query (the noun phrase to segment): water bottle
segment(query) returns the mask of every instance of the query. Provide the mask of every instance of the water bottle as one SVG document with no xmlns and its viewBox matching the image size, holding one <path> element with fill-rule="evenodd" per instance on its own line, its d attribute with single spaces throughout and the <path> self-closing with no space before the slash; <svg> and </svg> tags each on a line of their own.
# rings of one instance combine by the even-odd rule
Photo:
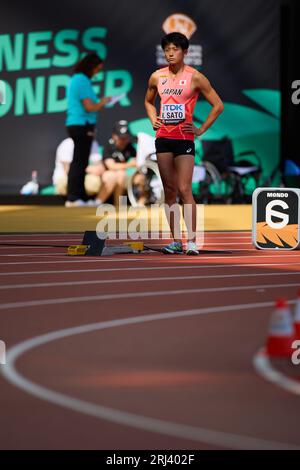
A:
<svg viewBox="0 0 300 470">
<path fill-rule="evenodd" d="M 31 181 L 27 182 L 21 189 L 20 193 L 23 195 L 34 195 L 38 194 L 39 189 L 38 178 L 38 174 L 36 170 L 33 170 L 32 173 Z"/>
</svg>

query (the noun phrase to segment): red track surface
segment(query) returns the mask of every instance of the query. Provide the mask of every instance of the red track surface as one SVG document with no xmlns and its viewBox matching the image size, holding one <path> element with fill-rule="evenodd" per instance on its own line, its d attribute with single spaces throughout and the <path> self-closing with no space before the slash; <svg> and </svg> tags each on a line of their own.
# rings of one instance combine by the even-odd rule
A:
<svg viewBox="0 0 300 470">
<path fill-rule="evenodd" d="M 94 323 L 98 323 L 91 331 L 43 342 L 38 347 L 28 342 L 28 349 L 20 353 L 16 361 L 17 383 L 10 382 L 11 363 L 0 367 L 7 377 L 0 376 L 1 417 L 0 444 L 1 449 L 174 449 L 261 448 L 300 446 L 299 422 L 300 418 L 299 396 L 288 392 L 266 381 L 256 374 L 252 364 L 255 353 L 265 342 L 268 323 L 275 299 L 281 296 L 294 301 L 300 282 L 300 252 L 259 252 L 252 248 L 250 232 L 206 234 L 204 249 L 233 250 L 231 255 L 203 255 L 199 257 L 167 256 L 160 253 L 93 258 L 79 258 L 66 257 L 64 248 L 3 247 L 1 243 L 29 243 L 72 244 L 81 242 L 81 236 L 64 234 L 0 235 L 0 317 L 0 337 L 11 351 L 15 345 L 47 333 Z M 34 388 L 34 384 L 41 386 L 36 397 L 20 388 L 22 377 Z M 57 403 L 45 394 L 45 390 L 57 392 L 66 399 L 66 406 Z M 114 323 L 103 325 L 104 321 L 124 319 L 124 324 Z M 169 317 L 153 317 L 151 321 L 146 316 L 169 313 Z M 75 397 L 78 409 L 71 409 L 69 405 Z M 138 320 L 125 320 L 133 317 L 143 317 Z"/>
</svg>

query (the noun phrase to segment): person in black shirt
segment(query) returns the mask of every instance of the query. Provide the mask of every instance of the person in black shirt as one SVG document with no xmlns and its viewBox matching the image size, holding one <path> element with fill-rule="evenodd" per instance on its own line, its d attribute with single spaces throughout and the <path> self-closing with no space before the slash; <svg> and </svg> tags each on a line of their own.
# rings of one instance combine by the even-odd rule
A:
<svg viewBox="0 0 300 470">
<path fill-rule="evenodd" d="M 98 199 L 99 203 L 105 202 L 111 194 L 113 194 L 115 206 L 119 206 L 119 197 L 123 195 L 127 186 L 127 181 L 130 174 L 136 166 L 136 151 L 132 143 L 132 137 L 129 130 L 127 121 L 122 120 L 115 123 L 112 133 L 112 136 L 104 148 L 103 157 L 103 162 L 106 170 L 102 176 L 102 183 Z"/>
</svg>

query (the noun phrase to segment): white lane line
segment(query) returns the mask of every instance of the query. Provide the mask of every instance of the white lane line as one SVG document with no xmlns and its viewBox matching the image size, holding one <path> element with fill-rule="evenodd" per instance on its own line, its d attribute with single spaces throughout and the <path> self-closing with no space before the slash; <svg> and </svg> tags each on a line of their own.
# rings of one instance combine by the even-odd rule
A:
<svg viewBox="0 0 300 470">
<path fill-rule="evenodd" d="M 28 249 L 32 250 L 41 249 L 39 250 L 46 249 L 54 249 L 59 248 L 63 250 L 68 248 L 67 244 L 65 247 L 57 246 L 30 246 L 32 245 L 24 246 L 17 246 L 11 245 L 10 247 L 8 243 L 6 246 L 0 246 L 0 249 L 5 250 L 9 249 L 18 250 L 24 250 Z M 22 255 L 22 254 L 23 253 L 19 254 Z"/>
<path fill-rule="evenodd" d="M 273 302 L 233 305 L 167 312 L 156 314 L 132 317 L 84 325 L 55 331 L 29 339 L 16 345 L 7 351 L 6 365 L 0 369 L 3 375 L 11 384 L 40 399 L 71 410 L 121 425 L 141 429 L 146 431 L 227 448 L 244 450 L 251 449 L 300 449 L 296 445 L 245 436 L 176 423 L 123 411 L 89 402 L 49 389 L 31 381 L 21 374 L 16 368 L 16 361 L 27 352 L 42 345 L 72 336 L 112 328 L 149 322 L 202 315 L 271 307 Z"/>
<path fill-rule="evenodd" d="M 18 238 L 2 239 L 0 237 L 0 245 L 3 243 L 22 243 L 20 242 L 28 243 L 37 242 L 35 243 L 54 242 L 63 242 L 76 241 L 81 242 L 82 240 L 82 236 L 76 236 L 78 237 L 73 236 L 75 237 L 65 238 L 51 238 L 43 239 L 45 238 L 33 239 L 29 239 L 31 240 L 25 239 L 16 239 Z"/>
<path fill-rule="evenodd" d="M 55 252 L 27 253 L 28 252 L 22 253 L 10 253 L 0 254 L 0 260 L 3 258 L 12 258 L 33 257 L 37 257 L 39 256 L 44 257 L 48 257 L 52 259 L 56 259 L 60 260 L 63 256 L 65 259 L 67 253 L 65 248 L 65 251 L 59 252 Z M 231 256 L 234 257 L 239 257 L 243 251 L 243 256 L 244 257 L 254 257 L 254 256 L 250 254 L 248 256 L 244 253 L 253 253 L 253 250 L 250 248 L 246 249 L 242 248 L 232 249 L 232 248 L 228 250 L 232 252 L 224 256 L 227 258 Z M 157 259 L 157 254 L 147 252 L 146 257 L 147 255 L 147 260 L 152 259 Z M 209 246 L 209 250 L 223 251 L 225 247 L 219 248 L 221 247 L 210 248 Z M 218 259 L 222 257 L 216 256 L 215 254 L 211 254 L 210 257 L 212 256 Z M 267 257 L 262 255 L 257 255 L 256 257 Z M 1 264 L 6 264 L 6 260 Z M 293 256 L 293 254 L 289 254 L 288 256 Z M 155 256 L 153 258 L 149 258 L 153 255 Z M 204 255 L 201 255 L 202 260 Z M 189 258 L 183 258 L 186 259 L 191 259 Z M 281 256 L 284 257 L 284 255 Z"/>
<path fill-rule="evenodd" d="M 208 230 L 204 232 L 210 234 L 226 234 L 247 235 L 251 235 L 251 230 L 237 230 L 219 231 L 210 231 Z"/>
<path fill-rule="evenodd" d="M 10 253 L 0 254 L 0 258 L 11 257 L 15 257 L 19 258 L 26 257 L 36 257 L 40 256 L 52 258 L 56 258 L 61 259 L 62 256 L 66 258 L 67 253 L 65 248 L 65 251 L 57 252 L 52 252 L 30 253 L 24 252 L 26 253 Z M 230 256 L 235 257 L 239 257 L 242 251 L 243 253 L 243 257 L 245 257 L 244 253 L 253 253 L 253 249 L 249 248 L 240 248 L 232 249 L 232 248 L 227 250 L 232 252 L 224 256 L 227 258 Z M 158 254 L 147 252 L 147 259 L 157 259 L 157 255 Z M 209 250 L 221 251 L 225 250 L 223 246 L 220 250 L 220 247 L 210 247 Z M 254 257 L 270 257 L 270 255 L 257 255 Z M 222 258 L 219 256 L 214 255 L 216 254 L 211 254 L 210 257 L 212 256 L 215 258 Z M 287 255 L 292 257 L 294 253 L 292 253 Z M 253 258 L 255 255 L 248 254 Z M 279 252 L 275 254 L 279 257 Z M 283 258 L 286 255 L 281 254 Z M 202 260 L 203 259 L 204 255 L 201 255 Z M 154 255 L 154 258 L 149 258 L 152 256 Z M 207 246 L 202 249 L 207 249 Z M 189 258 L 183 258 L 186 259 L 191 259 Z M 5 263 L 0 263 L 0 265 L 3 264 Z"/>
<path fill-rule="evenodd" d="M 81 237 L 81 239 L 84 232 L 36 232 L 34 233 L 0 233 L 0 239 L 3 237 L 45 237 L 43 236 L 52 237 L 77 237 Z M 203 233 L 208 235 L 212 234 L 217 235 L 226 235 L 234 237 L 239 236 L 251 236 L 251 230 L 237 231 L 231 230 L 233 231 L 211 231 L 208 230 Z M 153 232 L 152 236 L 153 235 L 162 237 L 164 235 L 171 236 L 171 232 Z M 142 234 L 146 234 L 145 239 L 151 233 L 141 232 Z M 187 235 L 186 232 L 181 232 L 185 235 Z M 119 232 L 122 234 L 125 232 Z"/>
<path fill-rule="evenodd" d="M 66 233 L 62 234 L 40 233 L 28 234 L 21 233 L 17 234 L 7 234 L 0 233 L 0 241 L 3 241 L 20 240 L 16 237 L 25 237 L 26 241 L 28 241 L 28 237 L 31 241 L 33 239 L 30 237 L 37 237 L 39 238 L 35 238 L 40 241 L 42 236 L 43 237 L 51 237 L 51 240 L 61 239 L 61 237 L 65 237 L 68 236 L 68 238 L 66 239 L 73 238 L 81 238 L 82 240 L 82 234 L 84 233 L 74 233 L 70 234 Z"/>
<path fill-rule="evenodd" d="M 240 245 L 248 245 L 252 247 L 253 249 L 253 245 L 251 241 L 250 240 L 247 242 L 239 242 L 241 241 L 235 242 L 218 241 L 214 241 L 213 244 L 211 238 L 210 241 L 208 243 L 204 242 L 204 246 L 218 246 L 219 248 L 224 246 L 231 245 L 235 245 L 233 246 Z"/>
<path fill-rule="evenodd" d="M 0 263 L 0 265 L 10 265 L 35 264 L 33 265 L 40 264 L 52 264 L 81 263 L 89 263 L 122 262 L 126 262 L 130 261 L 135 262 L 140 262 L 157 260 L 159 257 L 153 258 L 117 258 L 113 257 L 113 259 L 108 259 L 105 257 L 96 257 L 96 259 L 85 259 L 85 257 L 80 257 L 80 259 L 71 259 L 66 254 L 66 260 L 41 261 L 10 262 Z M 185 258 L 181 256 L 181 260 Z"/>
<path fill-rule="evenodd" d="M 300 395 L 300 381 L 295 380 L 279 371 L 273 366 L 264 348 L 263 348 L 254 356 L 253 363 L 254 367 L 257 373 L 261 376 L 266 380 L 289 392 Z"/>
<path fill-rule="evenodd" d="M 101 279 L 82 281 L 53 282 L 35 283 L 11 284 L 0 286 L 0 290 L 13 289 L 37 288 L 50 287 L 59 287 L 81 285 L 89 285 L 126 283 L 168 281 L 190 280 L 211 279 L 223 279 L 253 277 L 257 277 L 278 276 L 282 277 L 299 275 L 299 281 L 298 285 L 300 285 L 300 270 L 295 272 L 285 273 L 281 272 L 273 273 L 261 273 L 222 275 L 209 275 L 187 276 L 177 276 L 155 277 L 138 278 L 116 279 Z"/>
<path fill-rule="evenodd" d="M 138 292 L 131 292 L 116 294 L 103 294 L 86 296 L 54 298 L 35 300 L 4 303 L 0 304 L 0 310 L 4 310 L 39 306 L 64 304 L 71 303 L 88 302 L 92 301 L 105 300 L 128 299 L 133 298 L 156 297 L 162 296 L 185 295 L 205 293 L 228 292 L 261 289 L 271 289 L 299 287 L 299 283 L 290 283 L 288 284 L 254 285 L 248 286 L 232 286 L 215 288 L 203 288 L 191 289 L 169 290 L 148 291 Z"/>
<path fill-rule="evenodd" d="M 291 263 L 290 261 L 285 263 L 249 263 L 229 265 L 193 265 L 189 266 L 187 265 L 183 266 L 179 265 L 172 266 L 168 266 L 160 267 L 162 266 L 140 267 L 132 267 L 126 268 L 122 267 L 122 272 L 127 271 L 146 271 L 153 270 L 157 271 L 164 270 L 187 269 L 207 269 L 211 268 L 226 269 L 254 267 L 267 267 L 269 268 L 273 266 L 284 266 L 288 268 L 291 266 L 300 265 L 300 262 Z M 97 273 L 110 272 L 120 272 L 120 268 L 107 268 L 103 269 L 102 267 L 95 269 L 81 269 L 59 270 L 35 271 L 28 271 L 20 272 L 22 271 L 0 273 L 0 276 L 34 275 L 45 274 L 86 273 L 99 272 Z"/>
<path fill-rule="evenodd" d="M 3 253 L 5 254 L 0 253 L 0 259 L 4 258 L 18 258 L 22 259 L 25 258 L 31 257 L 35 258 L 40 257 L 47 257 L 51 259 L 58 258 L 59 256 L 60 260 L 63 255 L 65 257 L 67 253 L 66 250 L 59 252 L 36 252 L 28 253 L 28 249 L 26 252 L 22 253 L 23 252 L 15 253 Z M 6 264 L 6 263 L 5 259 L 4 259 L 2 263 L 0 263 L 1 264 Z"/>
<path fill-rule="evenodd" d="M 48 253 L 43 252 L 41 253 L 28 253 L 8 254 L 0 254 L 0 259 L 4 257 L 20 257 L 18 258 L 25 257 L 35 257 L 33 258 L 40 257 L 45 257 L 52 258 L 57 257 L 66 256 L 66 252 L 62 252 Z M 6 262 L 2 263 L 0 263 L 0 265 L 2 264 L 6 264 Z"/>
<path fill-rule="evenodd" d="M 43 264 L 57 264 L 64 263 L 62 264 L 71 263 L 102 263 L 109 262 L 113 263 L 120 262 L 129 262 L 127 261 L 135 262 L 156 261 L 164 259 L 173 260 L 173 262 L 180 261 L 185 260 L 183 261 L 191 260 L 191 256 L 181 255 L 173 255 L 162 257 L 156 256 L 149 258 L 153 255 L 147 255 L 147 257 L 139 258 L 119 258 L 107 259 L 111 257 L 97 257 L 97 259 L 88 259 L 82 258 L 77 260 L 69 259 L 69 257 L 65 260 L 38 261 L 10 262 L 6 262 L 0 263 L 0 265 L 24 265 L 28 264 L 32 265 Z M 251 257 L 253 259 L 273 258 L 273 260 L 276 255 L 276 258 L 285 258 L 288 256 L 295 258 L 300 257 L 300 253 L 298 254 L 293 253 L 289 252 L 289 255 L 276 252 L 272 255 L 248 255 L 250 256 L 243 255 L 243 259 Z M 236 259 L 242 257 L 238 254 L 235 255 L 231 254 L 221 256 L 215 256 L 215 255 L 194 257 L 193 261 L 200 261 L 204 259 L 206 260 L 225 259 Z"/>
<path fill-rule="evenodd" d="M 2 240 L 0 237 L 0 247 L 2 243 L 16 243 L 14 244 L 23 243 L 39 243 L 50 242 L 48 243 L 70 242 L 74 243 L 75 242 L 81 243 L 82 237 L 71 238 L 65 239 L 66 238 L 56 239 L 12 239 Z M 214 242 L 214 244 L 227 244 L 227 240 L 236 240 L 238 244 L 246 244 L 244 243 L 252 244 L 252 240 L 251 237 L 225 237 L 227 238 L 221 237 L 212 237 L 206 235 L 203 240 L 207 240 L 210 242 Z M 147 243 L 157 243 L 157 244 L 161 243 L 165 240 L 171 240 L 171 238 L 165 239 L 148 239 L 146 238 L 141 240 Z M 113 240 L 117 242 L 122 242 L 127 240 Z M 244 240 L 241 242 L 238 240 Z M 231 244 L 235 244 L 232 241 Z"/>
<path fill-rule="evenodd" d="M 29 246 L 31 245 L 25 246 L 17 246 L 12 243 L 4 246 L 1 246 L 1 241 L 0 244 L 0 249 L 3 250 L 11 248 L 9 249 L 28 249 L 26 248 L 33 249 L 52 249 L 56 248 L 53 243 L 53 246 Z M 222 247 L 231 245 L 235 246 L 246 245 L 252 248 L 253 250 L 253 244 L 249 242 L 223 242 L 221 243 Z M 220 249 L 222 249 L 219 242 L 213 242 L 215 243 L 208 242 L 210 243 L 204 243 L 204 246 L 215 246 L 219 248 Z M 67 246 L 65 247 L 57 247 L 59 248 L 67 248 Z M 77 240 L 78 244 L 82 242 Z M 152 243 L 152 246 L 157 245 L 155 244 Z M 146 245 L 149 242 L 145 242 Z M 158 246 L 161 243 L 157 243 Z M 74 243 L 74 241 L 71 242 Z"/>
</svg>

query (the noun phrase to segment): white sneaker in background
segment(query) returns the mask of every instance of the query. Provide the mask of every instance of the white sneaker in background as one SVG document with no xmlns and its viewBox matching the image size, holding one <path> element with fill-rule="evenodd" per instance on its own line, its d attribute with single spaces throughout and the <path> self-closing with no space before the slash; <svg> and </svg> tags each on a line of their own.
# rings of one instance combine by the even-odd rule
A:
<svg viewBox="0 0 300 470">
<path fill-rule="evenodd" d="M 86 205 L 90 207 L 97 207 L 102 204 L 102 201 L 101 200 L 96 198 L 97 199 L 91 199 L 87 201 Z"/>
<path fill-rule="evenodd" d="M 34 170 L 32 172 L 32 179 L 23 186 L 20 191 L 20 194 L 25 195 L 37 195 L 39 191 L 39 186 L 38 181 L 37 172 L 38 171 Z"/>
<path fill-rule="evenodd" d="M 186 254 L 189 255 L 199 255 L 199 252 L 196 243 L 192 242 L 193 241 L 188 241 L 187 244 Z"/>
<path fill-rule="evenodd" d="M 66 201 L 65 203 L 65 207 L 69 208 L 72 207 L 80 207 L 87 206 L 87 203 L 84 201 L 80 199 L 73 201 Z"/>
</svg>

